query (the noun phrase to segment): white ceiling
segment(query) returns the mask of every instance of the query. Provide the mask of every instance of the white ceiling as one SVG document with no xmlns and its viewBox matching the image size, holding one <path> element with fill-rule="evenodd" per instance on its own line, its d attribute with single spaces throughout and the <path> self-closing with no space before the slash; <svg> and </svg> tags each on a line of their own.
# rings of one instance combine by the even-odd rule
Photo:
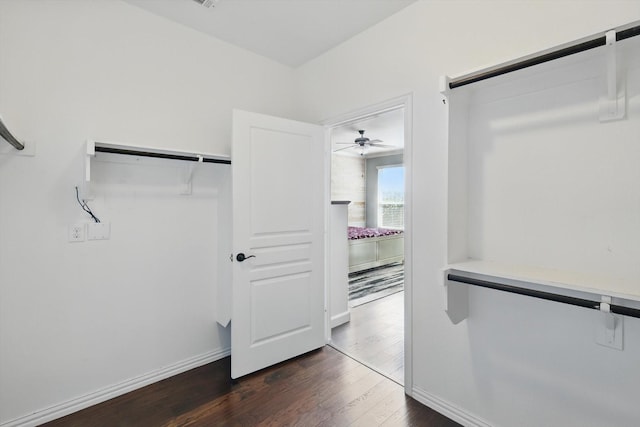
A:
<svg viewBox="0 0 640 427">
<path fill-rule="evenodd" d="M 294 68 L 318 56 L 402 9 L 417 0 L 215 0 L 213 7 L 208 8 L 199 4 L 194 0 L 123 0 L 129 3 L 212 36 Z"/>
</svg>

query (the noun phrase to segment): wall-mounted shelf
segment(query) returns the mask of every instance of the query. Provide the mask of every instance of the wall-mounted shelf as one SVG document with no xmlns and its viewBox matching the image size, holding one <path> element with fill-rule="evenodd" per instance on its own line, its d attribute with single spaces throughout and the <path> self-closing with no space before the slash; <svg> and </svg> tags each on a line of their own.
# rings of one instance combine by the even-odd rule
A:
<svg viewBox="0 0 640 427">
<path fill-rule="evenodd" d="M 117 143 L 101 142 L 90 140 L 86 143 L 85 168 L 84 180 L 86 185 L 91 182 L 91 159 L 95 157 L 97 153 L 101 153 L 165 159 L 183 161 L 187 161 L 186 177 L 185 182 L 186 188 L 183 194 L 191 194 L 191 182 L 195 165 L 203 163 L 213 163 L 231 165 L 231 160 L 230 156 L 210 153 L 197 153 L 180 150 L 173 150 L 144 146 Z M 90 197 L 85 194 L 85 198 Z"/>
<path fill-rule="evenodd" d="M 446 269 L 456 274 L 481 276 L 487 278 L 516 283 L 526 283 L 536 286 L 544 286 L 552 289 L 584 292 L 599 295 L 605 294 L 611 297 L 640 302 L 640 283 L 625 278 L 597 275 L 567 271 L 487 261 L 469 260 L 464 262 L 450 264 Z"/>
<path fill-rule="evenodd" d="M 447 81 L 447 85 L 449 89 L 453 89 L 485 80 L 545 63 L 600 47 L 614 44 L 616 42 L 640 35 L 640 22 L 634 22 L 611 31 L 594 35 L 580 40 L 556 47 L 531 55 L 502 64 L 469 73 Z"/>
<path fill-rule="evenodd" d="M 640 310 L 631 306 L 640 306 L 640 288 L 637 281 L 616 277 L 608 277 L 582 273 L 486 261 L 468 260 L 468 261 L 450 264 L 444 270 L 444 281 L 447 287 L 446 310 L 453 322 L 457 323 L 466 318 L 468 314 L 468 285 L 473 285 L 590 308 L 600 309 L 600 302 L 621 304 L 618 313 L 638 317 Z"/>
<path fill-rule="evenodd" d="M 627 87 L 637 86 L 640 67 L 640 21 L 598 34 L 596 42 L 581 40 L 509 63 L 452 78 L 442 78 L 442 87 L 449 118 L 447 266 L 443 270 L 446 310 L 453 324 L 468 318 L 469 303 L 470 287 L 481 287 L 603 311 L 611 315 L 640 317 L 640 270 L 636 261 L 640 252 L 640 207 L 636 202 L 639 192 L 628 182 L 638 182 L 637 161 L 640 155 L 635 128 L 639 116 L 628 110 Z M 607 322 L 607 331 L 614 330 Z"/>
</svg>

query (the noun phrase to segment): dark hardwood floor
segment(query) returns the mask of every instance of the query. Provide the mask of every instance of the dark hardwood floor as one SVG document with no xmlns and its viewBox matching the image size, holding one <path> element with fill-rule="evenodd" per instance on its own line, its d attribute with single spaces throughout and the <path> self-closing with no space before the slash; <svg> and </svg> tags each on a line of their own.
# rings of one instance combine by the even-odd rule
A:
<svg viewBox="0 0 640 427">
<path fill-rule="evenodd" d="M 332 345 L 349 355 L 373 368 L 401 384 L 404 384 L 404 292 L 399 292 L 350 309 L 351 318 L 349 322 L 332 329 Z"/>
<path fill-rule="evenodd" d="M 459 426 L 454 422 L 405 395 L 401 386 L 330 347 L 326 347 L 234 381 L 230 381 L 230 358 L 225 358 L 137 390 L 46 424 L 47 427 L 70 426 L 86 427 L 97 426 L 295 426 Z"/>
</svg>

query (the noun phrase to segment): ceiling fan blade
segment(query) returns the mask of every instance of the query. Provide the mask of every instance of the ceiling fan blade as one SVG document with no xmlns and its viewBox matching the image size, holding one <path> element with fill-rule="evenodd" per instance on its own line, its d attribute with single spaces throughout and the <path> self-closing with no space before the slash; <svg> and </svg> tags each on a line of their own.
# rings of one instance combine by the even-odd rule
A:
<svg viewBox="0 0 640 427">
<path fill-rule="evenodd" d="M 355 143 L 353 142 L 337 142 L 334 144 L 339 145 L 355 145 Z"/>
<path fill-rule="evenodd" d="M 379 139 L 375 139 L 373 140 L 369 140 L 368 143 L 372 144 L 377 143 L 381 143 L 385 141 Z"/>
<path fill-rule="evenodd" d="M 335 152 L 345 150 L 350 148 L 354 148 L 358 147 L 354 145 L 354 146 L 345 147 L 334 150 L 331 152 Z"/>
<path fill-rule="evenodd" d="M 374 143 L 369 143 L 369 145 L 376 147 L 391 147 L 400 148 L 393 145 L 384 144 Z"/>
</svg>

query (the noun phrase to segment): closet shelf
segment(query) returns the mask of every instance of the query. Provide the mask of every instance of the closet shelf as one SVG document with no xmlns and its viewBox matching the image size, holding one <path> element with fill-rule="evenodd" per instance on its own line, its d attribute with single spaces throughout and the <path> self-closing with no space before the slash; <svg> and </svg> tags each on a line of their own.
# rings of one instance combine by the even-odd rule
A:
<svg viewBox="0 0 640 427">
<path fill-rule="evenodd" d="M 230 165 L 231 161 L 230 156 L 210 153 L 197 153 L 180 150 L 174 150 L 151 147 L 117 143 L 100 142 L 89 140 L 86 145 L 85 161 L 84 182 L 82 185 L 83 198 L 89 200 L 92 198 L 90 189 L 91 177 L 91 159 L 95 157 L 97 153 L 103 153 L 144 157 L 158 158 L 172 160 L 185 161 L 185 177 L 184 188 L 181 194 L 189 195 L 192 194 L 192 181 L 194 173 L 197 167 L 203 163 L 212 163 Z"/>
<path fill-rule="evenodd" d="M 198 153 L 179 150 L 173 150 L 144 146 L 117 143 L 101 142 L 89 140 L 86 146 L 85 171 L 85 181 L 90 183 L 91 177 L 91 158 L 95 156 L 97 152 L 157 158 L 203 163 L 231 164 L 231 160 L 230 156 L 226 155 L 207 153 Z"/>
<path fill-rule="evenodd" d="M 446 90 L 453 89 L 531 67 L 590 50 L 601 47 L 614 44 L 615 42 L 625 40 L 633 37 L 640 36 L 640 21 L 637 21 L 604 33 L 599 33 L 589 37 L 570 43 L 559 46 L 511 61 L 462 75 L 455 78 L 446 78 L 443 82 L 446 86 Z"/>
<path fill-rule="evenodd" d="M 640 302 L 640 281 L 626 278 L 607 276 L 601 276 L 583 273 L 495 262 L 469 259 L 463 262 L 452 263 L 447 266 L 445 274 L 455 274 L 484 280 L 495 281 L 523 288 L 542 289 L 554 292 L 571 291 L 590 294 L 597 297 L 608 296 L 623 300 Z"/>
</svg>

